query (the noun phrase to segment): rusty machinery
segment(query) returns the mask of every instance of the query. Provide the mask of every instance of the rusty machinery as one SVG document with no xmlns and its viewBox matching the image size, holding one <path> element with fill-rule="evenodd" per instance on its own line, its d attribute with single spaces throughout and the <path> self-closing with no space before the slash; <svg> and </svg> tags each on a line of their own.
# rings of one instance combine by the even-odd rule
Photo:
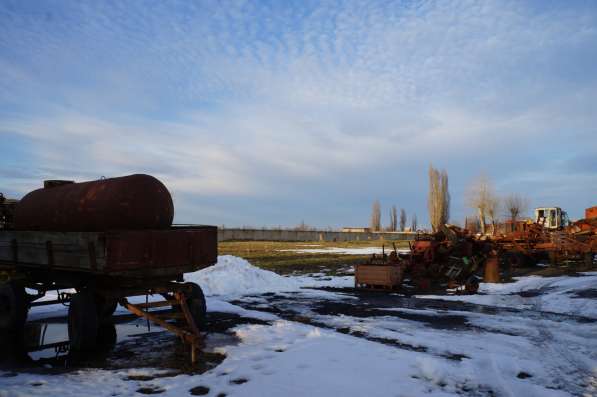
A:
<svg viewBox="0 0 597 397">
<path fill-rule="evenodd" d="M 491 246 L 488 242 L 475 239 L 463 230 L 454 226 L 446 226 L 436 233 L 432 234 L 418 234 L 414 241 L 409 242 L 409 251 L 401 254 L 395 249 L 388 255 L 375 255 L 366 263 L 357 265 L 355 269 L 355 287 L 395 289 L 401 287 L 412 287 L 421 292 L 432 291 L 442 288 L 452 289 L 458 292 L 476 293 L 479 285 L 479 279 L 476 275 L 483 267 L 485 262 L 492 252 Z"/>
<path fill-rule="evenodd" d="M 593 207 L 586 210 L 586 217 L 580 220 L 558 228 L 548 228 L 541 222 L 530 223 L 522 222 L 517 222 L 511 231 L 498 236 L 493 236 L 489 238 L 500 254 L 502 265 L 506 268 L 517 267 L 548 260 L 551 264 L 570 263 L 574 264 L 581 263 L 588 268 L 593 264 L 594 256 L 597 251 L 597 217 Z"/>
<path fill-rule="evenodd" d="M 0 230 L 5 229 L 12 229 L 13 225 L 14 214 L 16 205 L 18 201 L 13 199 L 7 199 L 0 191 Z"/>
<path fill-rule="evenodd" d="M 138 174 L 77 184 L 70 181 L 46 181 L 43 188 L 29 193 L 15 205 L 4 200 L 0 204 L 2 227 L 0 233 L 0 330 L 17 335 L 21 333 L 30 307 L 57 303 L 68 304 L 68 332 L 71 351 L 94 350 L 100 325 L 110 319 L 118 303 L 131 312 L 174 333 L 191 346 L 192 361 L 196 361 L 196 349 L 203 339 L 200 330 L 204 321 L 206 309 L 202 290 L 197 284 L 183 282 L 183 274 L 215 264 L 217 257 L 217 228 L 213 226 L 172 226 L 174 210 L 170 194 L 162 183 L 149 175 Z M 49 291 L 74 290 L 73 294 L 60 292 L 54 300 L 40 300 Z M 132 296 L 146 296 L 146 303 L 134 303 L 128 300 Z M 148 302 L 148 295 L 159 297 L 158 301 Z"/>
<path fill-rule="evenodd" d="M 435 234 L 417 234 L 414 241 L 409 242 L 409 252 L 399 254 L 395 249 L 391 254 L 373 255 L 368 262 L 355 266 L 355 287 L 397 289 L 405 284 L 414 287 L 419 291 L 435 290 L 439 285 L 472 293 L 477 291 L 479 279 L 476 275 L 482 270 L 486 282 L 497 282 L 509 280 L 513 268 L 526 266 L 548 259 L 552 264 L 563 263 L 581 263 L 587 268 L 592 266 L 597 248 L 597 207 L 590 207 L 585 212 L 585 218 L 567 225 L 562 224 L 558 227 L 546 227 L 543 220 L 533 223 L 523 221 L 510 223 L 510 231 L 497 236 L 472 236 L 467 230 L 447 225 Z"/>
</svg>

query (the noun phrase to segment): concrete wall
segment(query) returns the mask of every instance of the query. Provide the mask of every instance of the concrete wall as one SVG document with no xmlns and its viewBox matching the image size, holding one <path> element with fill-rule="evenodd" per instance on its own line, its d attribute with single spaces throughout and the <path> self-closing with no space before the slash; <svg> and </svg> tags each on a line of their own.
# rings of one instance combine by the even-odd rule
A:
<svg viewBox="0 0 597 397">
<path fill-rule="evenodd" d="M 328 231 L 314 231 L 276 230 L 250 229 L 230 228 L 220 228 L 218 231 L 218 241 L 229 241 L 233 240 L 248 241 L 347 241 L 370 240 L 413 240 L 416 233 L 400 232 L 350 232 Z"/>
</svg>

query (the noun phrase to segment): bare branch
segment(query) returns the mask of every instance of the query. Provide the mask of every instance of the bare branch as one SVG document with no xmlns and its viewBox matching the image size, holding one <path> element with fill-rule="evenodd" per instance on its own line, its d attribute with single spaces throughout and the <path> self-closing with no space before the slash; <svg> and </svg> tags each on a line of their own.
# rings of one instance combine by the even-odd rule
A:
<svg viewBox="0 0 597 397">
<path fill-rule="evenodd" d="M 470 184 L 467 196 L 467 202 L 470 207 L 477 210 L 481 231 L 482 234 L 486 234 L 486 218 L 488 217 L 492 225 L 492 229 L 495 233 L 495 225 L 500 204 L 499 200 L 494 191 L 493 186 L 489 178 L 485 174 L 481 174 Z"/>
<path fill-rule="evenodd" d="M 527 198 L 515 193 L 507 196 L 504 200 L 504 207 L 505 211 L 509 217 L 513 224 L 515 223 L 522 214 L 528 210 L 529 203 Z"/>
</svg>

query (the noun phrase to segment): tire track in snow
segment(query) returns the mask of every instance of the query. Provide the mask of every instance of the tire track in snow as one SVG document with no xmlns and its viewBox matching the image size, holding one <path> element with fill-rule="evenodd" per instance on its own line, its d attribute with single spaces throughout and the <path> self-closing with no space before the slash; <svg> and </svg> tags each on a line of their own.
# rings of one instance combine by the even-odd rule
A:
<svg viewBox="0 0 597 397">
<path fill-rule="evenodd" d="M 557 357 L 558 359 L 549 361 L 551 372 L 553 373 L 552 380 L 555 386 L 554 388 L 569 392 L 574 395 L 579 396 L 586 396 L 585 392 L 590 388 L 597 388 L 597 380 L 593 371 L 584 361 L 579 355 L 572 354 L 571 344 L 563 338 L 557 338 L 547 325 L 544 320 L 537 321 L 539 338 L 535 340 L 536 344 L 546 350 L 546 356 Z M 543 313 L 542 309 L 543 305 L 543 294 L 556 282 L 550 282 L 540 288 L 540 293 L 537 297 L 533 298 L 533 310 Z M 570 314 L 578 317 L 580 308 Z M 561 374 L 567 374 L 563 378 Z"/>
</svg>

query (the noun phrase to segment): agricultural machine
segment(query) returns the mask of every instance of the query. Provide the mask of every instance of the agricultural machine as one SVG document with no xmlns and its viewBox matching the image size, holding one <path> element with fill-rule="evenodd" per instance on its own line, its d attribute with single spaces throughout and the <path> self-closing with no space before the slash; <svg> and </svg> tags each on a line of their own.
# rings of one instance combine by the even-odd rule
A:
<svg viewBox="0 0 597 397">
<path fill-rule="evenodd" d="M 535 209 L 534 214 L 534 223 L 541 225 L 545 228 L 551 230 L 560 230 L 564 227 L 568 225 L 569 219 L 567 213 L 559 207 L 541 207 Z"/>
<path fill-rule="evenodd" d="M 55 304 L 68 305 L 68 322 L 69 348 L 72 352 L 93 350 L 97 343 L 99 327 L 110 320 L 118 304 L 135 314 L 174 333 L 191 346 L 191 356 L 193 363 L 202 338 L 201 330 L 205 317 L 206 307 L 202 290 L 197 284 L 183 282 L 183 274 L 215 264 L 217 257 L 217 228 L 213 226 L 172 226 L 174 209 L 171 195 L 162 183 L 150 175 L 136 175 L 79 183 L 68 181 L 45 181 L 44 188 L 30 192 L 18 202 L 0 199 L 0 331 L 17 336 L 22 334 L 29 309 L 36 306 Z M 56 291 L 52 299 L 41 300 L 50 291 Z M 148 296 L 159 297 L 157 301 L 149 301 Z M 128 300 L 135 296 L 135 303 Z"/>
<path fill-rule="evenodd" d="M 555 206 L 554 208 L 539 208 L 535 210 L 536 219 L 534 223 L 519 222 L 512 231 L 498 236 L 492 236 L 491 240 L 502 257 L 503 267 L 517 267 L 547 261 L 552 264 L 581 264 L 586 267 L 591 267 L 597 248 L 597 207 L 588 208 L 585 212 L 585 218 L 575 222 L 569 222 L 565 212 Z"/>
</svg>

